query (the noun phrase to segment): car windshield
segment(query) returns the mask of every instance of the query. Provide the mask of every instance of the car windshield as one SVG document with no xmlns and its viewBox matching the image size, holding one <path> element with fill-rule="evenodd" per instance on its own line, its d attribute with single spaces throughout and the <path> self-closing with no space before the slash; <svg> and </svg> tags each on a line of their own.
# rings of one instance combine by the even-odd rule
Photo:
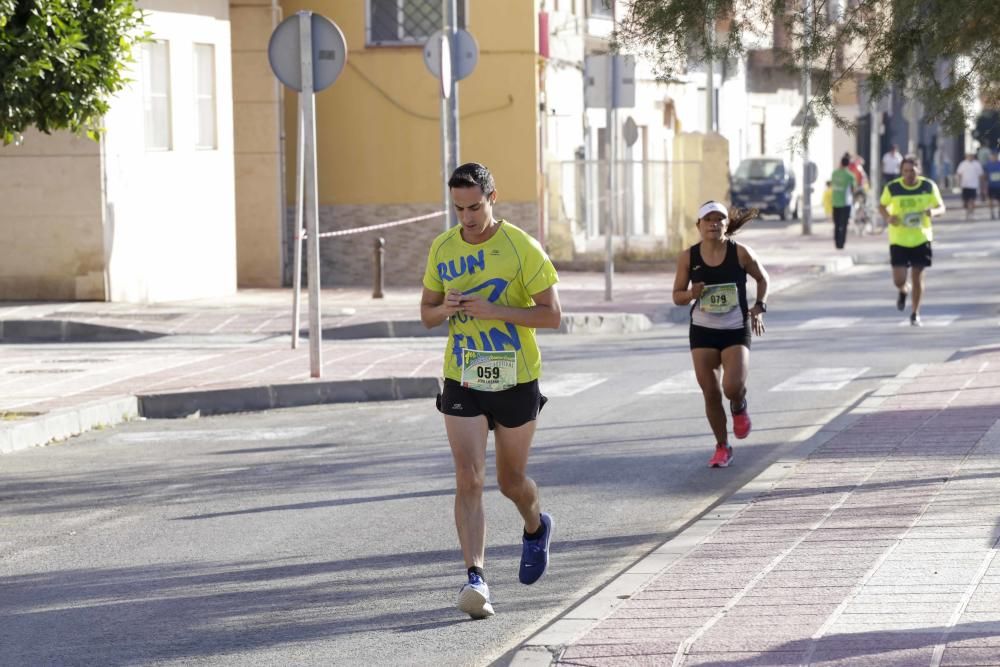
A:
<svg viewBox="0 0 1000 667">
<path fill-rule="evenodd" d="M 744 160 L 740 164 L 735 173 L 735 178 L 744 180 L 749 179 L 769 179 L 780 178 L 784 176 L 784 170 L 781 160 Z"/>
</svg>

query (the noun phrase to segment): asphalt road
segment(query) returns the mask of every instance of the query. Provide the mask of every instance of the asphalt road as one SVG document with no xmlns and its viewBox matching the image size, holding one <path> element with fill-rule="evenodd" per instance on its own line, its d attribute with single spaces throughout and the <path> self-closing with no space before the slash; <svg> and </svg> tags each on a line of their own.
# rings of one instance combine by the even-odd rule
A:
<svg viewBox="0 0 1000 667">
<path fill-rule="evenodd" d="M 431 401 L 339 405 L 171 422 L 139 422 L 0 458 L 0 665 L 477 665 L 504 660 L 521 641 L 664 541 L 805 437 L 838 429 L 837 415 L 898 374 L 951 358 L 964 348 L 996 342 L 1000 331 L 1000 229 L 984 224 L 949 226 L 935 247 L 922 328 L 911 328 L 896 310 L 887 266 L 878 263 L 802 284 L 771 299 L 767 335 L 754 341 L 749 396 L 755 431 L 737 444 L 734 467 L 715 471 L 704 466 L 714 445 L 690 371 L 686 326 L 664 326 L 635 337 L 542 337 L 549 402 L 542 414 L 530 471 L 542 490 L 544 506 L 557 520 L 551 570 L 536 586 L 517 584 L 520 525 L 516 512 L 491 483 L 487 488 L 487 572 L 498 616 L 480 623 L 465 619 L 453 606 L 464 575 L 452 519 L 452 470 L 442 422 Z"/>
</svg>

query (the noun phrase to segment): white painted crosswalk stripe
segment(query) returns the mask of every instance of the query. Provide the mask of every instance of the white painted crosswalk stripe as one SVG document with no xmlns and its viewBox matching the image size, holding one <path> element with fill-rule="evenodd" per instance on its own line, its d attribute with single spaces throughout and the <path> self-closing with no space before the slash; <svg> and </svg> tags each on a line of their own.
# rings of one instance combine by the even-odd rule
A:
<svg viewBox="0 0 1000 667">
<path fill-rule="evenodd" d="M 640 395 L 656 395 L 667 394 L 696 393 L 700 392 L 695 373 L 693 370 L 687 370 L 673 375 L 662 381 L 644 389 L 639 392 Z"/>
<path fill-rule="evenodd" d="M 818 329 L 829 329 L 846 328 L 855 324 L 862 319 L 858 317 L 822 317 L 808 320 L 798 325 L 796 329 L 807 329 L 811 330 Z"/>
<path fill-rule="evenodd" d="M 814 368 L 803 371 L 785 380 L 774 387 L 769 391 L 835 391 L 841 389 L 851 381 L 868 371 L 869 367 L 841 367 L 839 368 Z"/>
<path fill-rule="evenodd" d="M 608 378 L 596 373 L 565 373 L 543 378 L 540 384 L 541 393 L 550 397 L 565 397 L 574 395 L 601 384 L 605 382 Z"/>
<path fill-rule="evenodd" d="M 944 327 L 948 326 L 958 319 L 959 315 L 949 315 L 927 316 L 922 315 L 921 318 L 922 325 L 925 327 Z M 897 326 L 910 326 L 910 322 L 908 318 L 899 322 Z"/>
</svg>

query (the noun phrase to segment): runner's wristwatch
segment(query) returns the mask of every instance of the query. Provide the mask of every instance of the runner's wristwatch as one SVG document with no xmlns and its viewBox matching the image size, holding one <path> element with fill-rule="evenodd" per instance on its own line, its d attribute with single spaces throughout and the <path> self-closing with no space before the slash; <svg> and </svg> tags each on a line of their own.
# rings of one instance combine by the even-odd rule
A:
<svg viewBox="0 0 1000 667">
<path fill-rule="evenodd" d="M 757 301 L 754 305 L 759 306 L 762 313 L 766 313 L 767 312 L 767 308 L 766 303 L 765 303 L 761 301 Z"/>
</svg>

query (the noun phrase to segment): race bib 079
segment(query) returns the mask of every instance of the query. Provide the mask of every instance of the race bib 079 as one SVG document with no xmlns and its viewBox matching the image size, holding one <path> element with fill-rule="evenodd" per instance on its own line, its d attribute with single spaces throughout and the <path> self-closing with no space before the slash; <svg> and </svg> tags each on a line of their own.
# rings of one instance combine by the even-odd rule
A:
<svg viewBox="0 0 1000 667">
<path fill-rule="evenodd" d="M 515 387 L 517 380 L 516 351 L 482 351 L 471 349 L 462 349 L 462 356 L 463 361 L 461 386 L 476 390 L 485 391 L 499 391 Z"/>
<path fill-rule="evenodd" d="M 727 313 L 739 305 L 737 285 L 733 283 L 705 285 L 699 300 L 700 309 L 705 313 L 722 314 Z"/>
</svg>

